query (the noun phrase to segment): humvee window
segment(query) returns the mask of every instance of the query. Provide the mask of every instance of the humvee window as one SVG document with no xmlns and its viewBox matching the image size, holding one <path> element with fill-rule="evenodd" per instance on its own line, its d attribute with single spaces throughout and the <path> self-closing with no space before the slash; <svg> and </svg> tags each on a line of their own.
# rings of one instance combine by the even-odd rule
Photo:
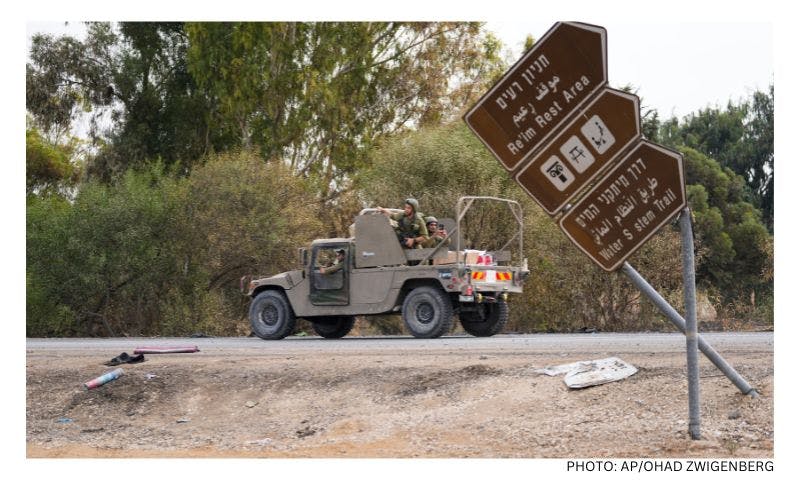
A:
<svg viewBox="0 0 800 480">
<path fill-rule="evenodd" d="M 314 287 L 318 290 L 338 290 L 344 288 L 344 270 L 342 269 L 329 273 L 321 273 L 319 268 L 331 268 L 336 262 L 336 251 L 342 247 L 321 247 L 316 251 L 314 267 Z"/>
</svg>

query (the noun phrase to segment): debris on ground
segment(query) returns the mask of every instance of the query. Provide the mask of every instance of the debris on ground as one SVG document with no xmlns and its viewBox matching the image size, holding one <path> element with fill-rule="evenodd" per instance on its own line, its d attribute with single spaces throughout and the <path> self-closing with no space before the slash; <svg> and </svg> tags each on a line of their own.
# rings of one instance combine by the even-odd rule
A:
<svg viewBox="0 0 800 480">
<path fill-rule="evenodd" d="M 145 361 L 144 355 L 142 354 L 131 356 L 126 352 L 122 352 L 121 354 L 113 358 L 109 361 L 104 363 L 104 365 L 109 366 L 114 366 L 127 363 L 128 364 L 140 363 Z"/>
<path fill-rule="evenodd" d="M 590 387 L 624 379 L 636 373 L 638 369 L 632 365 L 627 363 L 616 357 L 610 357 L 603 359 L 577 362 L 544 368 L 536 370 L 537 373 L 554 376 L 565 374 L 564 381 L 568 387 L 575 389 Z"/>
<path fill-rule="evenodd" d="M 156 354 L 179 353 L 195 353 L 200 351 L 197 346 L 162 346 L 160 347 L 138 347 L 134 350 L 134 354 Z"/>
<path fill-rule="evenodd" d="M 317 430 L 307 425 L 301 429 L 297 430 L 296 433 L 297 438 L 304 438 L 310 436 L 311 436 L 317 433 Z"/>
<path fill-rule="evenodd" d="M 123 369 L 119 368 L 114 370 L 92 380 L 84 384 L 85 389 L 88 390 L 94 389 L 118 378 L 123 374 Z"/>
<path fill-rule="evenodd" d="M 247 445 L 266 446 L 271 444 L 272 443 L 272 439 L 268 438 L 264 438 L 264 439 L 248 441 L 246 443 Z"/>
</svg>

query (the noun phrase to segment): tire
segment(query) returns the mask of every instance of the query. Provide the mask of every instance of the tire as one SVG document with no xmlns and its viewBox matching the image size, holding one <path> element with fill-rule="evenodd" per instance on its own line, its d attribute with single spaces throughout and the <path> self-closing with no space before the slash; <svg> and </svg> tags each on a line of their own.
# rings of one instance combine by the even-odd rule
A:
<svg viewBox="0 0 800 480">
<path fill-rule="evenodd" d="M 296 322 L 296 318 L 284 293 L 280 291 L 270 290 L 260 292 L 254 299 L 251 304 L 249 313 L 252 331 L 259 337 L 266 340 L 276 340 L 281 339 L 292 333 L 295 327 Z"/>
<path fill-rule="evenodd" d="M 489 337 L 501 332 L 508 320 L 508 303 L 500 301 L 492 304 L 486 304 L 482 306 L 484 315 L 481 317 L 480 312 L 463 312 L 459 314 L 461 324 L 465 331 L 474 336 L 479 337 Z"/>
<path fill-rule="evenodd" d="M 406 297 L 403 303 L 402 314 L 405 325 L 415 338 L 437 338 L 449 331 L 453 321 L 453 309 L 449 297 L 442 291 L 436 288 L 424 286 L 413 289 Z"/>
<path fill-rule="evenodd" d="M 312 327 L 315 332 L 322 337 L 330 339 L 342 338 L 350 332 L 355 323 L 355 317 L 350 316 L 348 317 L 326 317 L 315 320 L 312 323 Z"/>
</svg>

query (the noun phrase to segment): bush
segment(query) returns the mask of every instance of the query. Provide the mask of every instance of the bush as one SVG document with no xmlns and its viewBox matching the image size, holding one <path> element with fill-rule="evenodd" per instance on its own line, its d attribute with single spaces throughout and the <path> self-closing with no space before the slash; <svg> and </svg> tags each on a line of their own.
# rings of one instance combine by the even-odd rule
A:
<svg viewBox="0 0 800 480">
<path fill-rule="evenodd" d="M 144 171 L 128 171 L 115 185 L 90 182 L 81 186 L 73 203 L 56 196 L 28 198 L 27 219 L 27 334 L 36 336 L 59 335 L 179 335 L 200 332 L 211 334 L 245 334 L 247 300 L 238 290 L 240 276 L 250 273 L 270 274 L 291 268 L 296 262 L 296 247 L 314 237 L 321 228 L 318 205 L 302 180 L 294 177 L 286 166 L 265 163 L 252 154 L 245 152 L 211 157 L 185 179 L 168 175 L 158 163 Z"/>
<path fill-rule="evenodd" d="M 195 328 L 201 325 L 215 326 L 220 331 L 240 331 L 247 312 L 248 301 L 239 290 L 239 280 L 243 275 L 266 276 L 297 268 L 297 248 L 306 244 L 322 231 L 322 218 L 318 203 L 305 182 L 293 175 L 289 168 L 279 163 L 265 163 L 253 152 L 240 152 L 211 157 L 201 166 L 195 169 L 186 181 L 183 191 L 181 217 L 176 225 L 177 236 L 182 240 L 179 249 L 181 284 L 186 285 L 181 294 L 188 297 L 182 303 L 190 306 L 191 315 L 196 319 Z"/>
<path fill-rule="evenodd" d="M 47 311 L 57 311 L 72 317 L 68 323 L 70 333 L 87 335 L 137 333 L 148 331 L 159 292 L 174 272 L 173 239 L 168 226 L 175 223 L 176 205 L 168 194 L 176 182 L 165 176 L 161 166 L 157 165 L 145 172 L 128 172 L 115 186 L 91 182 L 82 187 L 71 204 L 57 197 L 42 199 L 30 197 L 28 204 L 27 251 L 30 298 L 28 302 L 28 333 L 32 335 L 62 334 L 65 321 L 54 324 L 47 317 Z"/>
</svg>

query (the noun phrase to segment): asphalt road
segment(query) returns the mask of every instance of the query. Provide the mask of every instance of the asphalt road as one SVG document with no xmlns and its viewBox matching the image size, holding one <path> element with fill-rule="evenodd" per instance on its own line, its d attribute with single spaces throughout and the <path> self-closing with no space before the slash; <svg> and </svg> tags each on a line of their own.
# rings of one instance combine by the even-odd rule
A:
<svg viewBox="0 0 800 480">
<path fill-rule="evenodd" d="M 333 340 L 316 337 L 291 337 L 278 341 L 267 341 L 250 337 L 190 338 L 156 338 L 144 337 L 100 339 L 92 338 L 48 339 L 30 338 L 26 340 L 26 354 L 30 356 L 59 354 L 79 356 L 104 352 L 117 354 L 123 351 L 131 352 L 137 347 L 197 346 L 201 352 L 225 356 L 258 355 L 377 353 L 386 354 L 419 354 L 470 353 L 522 354 L 541 353 L 606 353 L 611 354 L 634 353 L 677 352 L 685 351 L 685 339 L 682 334 L 646 333 L 596 333 L 592 334 L 559 334 L 499 335 L 488 338 L 477 338 L 469 336 L 453 336 L 424 340 L 407 337 L 349 337 Z M 742 352 L 773 352 L 774 332 L 738 332 L 734 333 L 706 333 L 700 335 L 720 354 Z"/>
</svg>

